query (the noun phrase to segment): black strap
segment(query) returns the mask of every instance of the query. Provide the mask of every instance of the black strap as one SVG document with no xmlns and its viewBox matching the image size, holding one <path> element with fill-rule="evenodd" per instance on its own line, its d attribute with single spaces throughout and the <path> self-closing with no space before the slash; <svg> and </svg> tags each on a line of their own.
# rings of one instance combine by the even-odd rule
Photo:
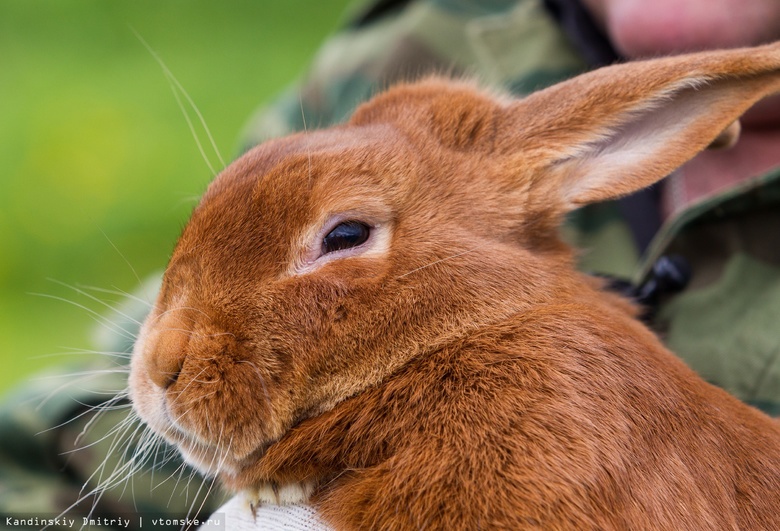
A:
<svg viewBox="0 0 780 531">
<path fill-rule="evenodd" d="M 378 0 L 371 3 L 356 15 L 349 24 L 350 27 L 357 28 L 367 26 L 391 12 L 403 9 L 412 0 Z"/>
<path fill-rule="evenodd" d="M 593 275 L 607 280 L 606 288 L 623 296 L 632 299 L 643 307 L 642 319 L 648 323 L 652 322 L 660 303 L 666 298 L 682 291 L 687 287 L 692 275 L 691 267 L 684 257 L 676 255 L 666 255 L 660 257 L 653 265 L 649 274 L 642 284 L 637 286 L 622 278 L 599 274 Z"/>
<path fill-rule="evenodd" d="M 575 46 L 589 65 L 594 68 L 608 65 L 621 60 L 611 43 L 594 21 L 591 15 L 581 4 L 578 0 L 544 0 L 545 7 L 562 29 L 569 39 Z"/>
</svg>

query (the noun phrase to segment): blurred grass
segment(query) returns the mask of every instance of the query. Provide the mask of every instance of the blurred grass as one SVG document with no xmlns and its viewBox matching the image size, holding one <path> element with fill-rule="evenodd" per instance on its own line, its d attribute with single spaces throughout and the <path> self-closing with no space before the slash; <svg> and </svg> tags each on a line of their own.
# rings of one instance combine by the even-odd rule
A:
<svg viewBox="0 0 780 531">
<path fill-rule="evenodd" d="M 48 364 L 63 362 L 64 356 L 44 356 L 90 347 L 90 334 L 97 326 L 88 311 L 106 312 L 100 305 L 56 282 L 130 291 L 150 272 L 162 269 L 185 220 L 212 175 L 201 156 L 161 68 L 133 32 L 137 32 L 155 50 L 185 88 L 202 113 L 224 158 L 235 155 L 239 131 L 251 112 L 299 75 L 326 35 L 336 27 L 349 0 L 224 1 L 80 0 L 0 0 L 0 361 L 0 392 Z M 61 297 L 88 308 L 84 309 L 48 297 Z M 208 156 L 218 166 L 215 155 Z"/>
</svg>

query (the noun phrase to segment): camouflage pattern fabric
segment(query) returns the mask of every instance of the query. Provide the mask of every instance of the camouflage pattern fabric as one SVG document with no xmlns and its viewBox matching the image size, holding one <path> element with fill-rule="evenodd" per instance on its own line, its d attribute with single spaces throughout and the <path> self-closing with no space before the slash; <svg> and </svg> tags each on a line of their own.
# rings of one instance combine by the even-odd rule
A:
<svg viewBox="0 0 780 531">
<path fill-rule="evenodd" d="M 626 278 L 641 283 L 658 257 L 672 253 L 684 256 L 692 266 L 693 278 L 684 292 L 663 299 L 652 323 L 673 350 L 708 380 L 772 414 L 780 415 L 780 288 L 780 168 L 692 206 L 667 222 L 656 236 L 645 256 L 641 256 L 615 202 L 593 205 L 575 212 L 565 228 L 565 236 L 582 250 L 582 270 Z M 250 120 L 243 135 L 245 149 L 273 136 L 331 125 L 346 119 L 357 104 L 391 84 L 433 73 L 474 78 L 521 96 L 587 70 L 587 66 L 542 5 L 542 0 L 422 0 L 401 2 L 377 15 L 363 16 L 326 41 L 305 78 Z M 0 412 L 0 528 L 10 513 L 54 516 L 74 502 L 85 482 L 92 489 L 101 474 L 108 474 L 135 445 L 131 440 L 129 450 L 115 444 L 112 430 L 126 417 L 126 410 L 107 411 L 76 441 L 93 416 L 86 407 L 105 401 L 104 391 L 124 388 L 126 374 L 109 372 L 60 391 L 40 408 L 39 390 L 32 384 L 7 400 Z M 212 492 L 206 501 L 195 500 L 199 482 L 194 479 L 187 489 L 188 471 L 177 484 L 179 461 L 163 450 L 156 460 L 165 466 L 151 473 L 151 463 L 105 493 L 94 513 L 104 517 L 136 513 L 186 515 L 192 507 L 208 514 L 221 503 L 225 494 Z M 108 351 L 129 351 L 130 345 L 119 336 L 101 347 Z M 87 500 L 68 515 L 88 514 L 92 502 Z M 145 308 L 125 308 L 141 317 Z M 86 412 L 71 424 L 62 422 Z M 98 368 L 111 371 L 118 367 L 105 365 Z M 87 449 L 72 453 L 78 445 Z M 110 463 L 100 468 L 107 455 Z M 43 526 L 17 527 L 34 530 Z"/>
</svg>

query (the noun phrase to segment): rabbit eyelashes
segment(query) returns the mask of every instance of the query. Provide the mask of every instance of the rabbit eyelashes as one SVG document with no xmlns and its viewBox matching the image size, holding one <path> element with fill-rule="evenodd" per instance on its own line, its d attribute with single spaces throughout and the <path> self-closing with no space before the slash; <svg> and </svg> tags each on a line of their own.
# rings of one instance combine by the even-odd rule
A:
<svg viewBox="0 0 780 531">
<path fill-rule="evenodd" d="M 290 501 L 309 496 L 325 519 L 336 527 L 419 528 L 640 528 L 653 521 L 657 528 L 779 528 L 780 515 L 771 500 L 780 485 L 780 429 L 768 418 L 698 379 L 633 318 L 633 309 L 574 270 L 571 251 L 556 235 L 562 216 L 583 204 L 616 197 L 654 183 L 709 145 L 756 101 L 780 87 L 780 47 L 771 46 L 626 64 L 593 72 L 517 101 L 492 97 L 465 83 L 434 79 L 393 88 L 360 107 L 346 125 L 267 142 L 238 159 L 212 182 L 174 249 L 157 302 L 136 344 L 131 367 L 131 394 L 138 413 L 198 468 L 259 499 Z"/>
</svg>

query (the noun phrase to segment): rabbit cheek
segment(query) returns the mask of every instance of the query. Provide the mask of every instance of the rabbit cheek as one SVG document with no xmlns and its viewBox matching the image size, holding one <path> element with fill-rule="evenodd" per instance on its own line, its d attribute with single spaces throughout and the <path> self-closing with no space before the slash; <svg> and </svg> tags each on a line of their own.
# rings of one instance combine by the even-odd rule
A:
<svg viewBox="0 0 780 531">
<path fill-rule="evenodd" d="M 238 459 L 257 450 L 267 441 L 278 437 L 282 429 L 272 412 L 271 393 L 267 384 L 269 369 L 253 359 L 252 348 L 233 334 L 217 330 L 182 316 L 181 312 L 158 312 L 164 317 L 151 318 L 135 347 L 131 370 L 131 392 L 136 411 L 152 428 L 181 449 L 186 459 L 204 472 L 213 473 L 218 462 L 221 470 L 227 468 L 226 457 L 220 458 L 217 454 Z"/>
</svg>

